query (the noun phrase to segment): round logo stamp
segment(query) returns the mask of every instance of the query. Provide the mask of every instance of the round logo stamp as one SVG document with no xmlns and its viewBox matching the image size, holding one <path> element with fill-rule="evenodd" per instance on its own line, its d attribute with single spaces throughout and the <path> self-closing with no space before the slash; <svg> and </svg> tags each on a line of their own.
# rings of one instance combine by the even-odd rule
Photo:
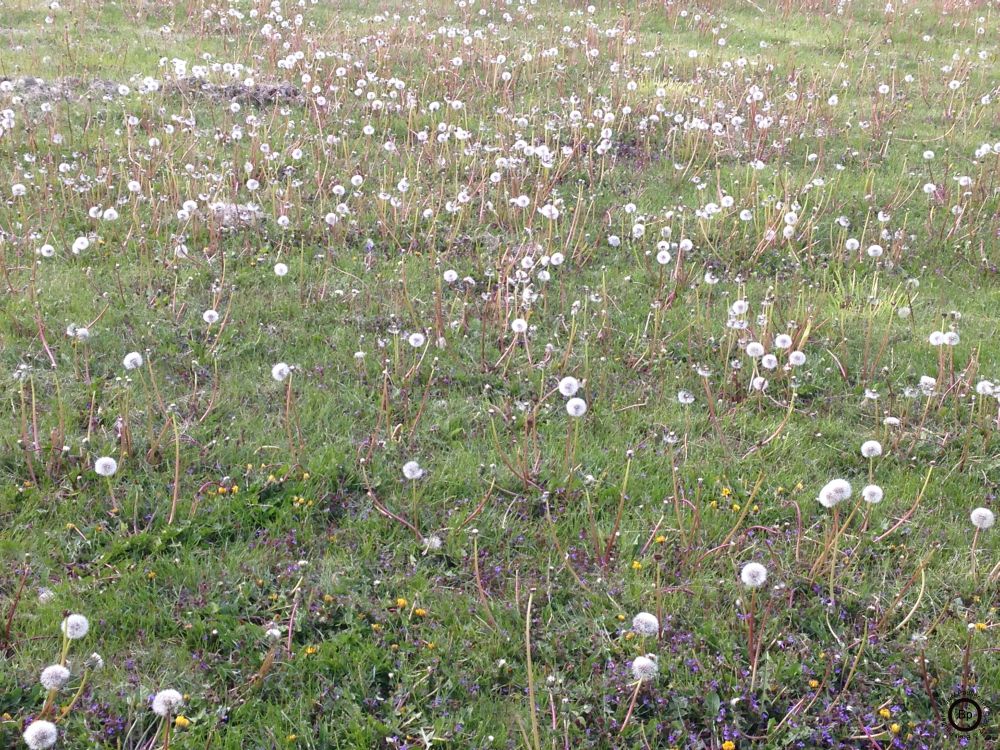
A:
<svg viewBox="0 0 1000 750">
<path fill-rule="evenodd" d="M 966 733 L 974 731 L 981 724 L 983 717 L 983 711 L 979 704 L 972 698 L 964 696 L 953 701 L 948 710 L 948 722 L 952 728 L 959 732 Z"/>
</svg>

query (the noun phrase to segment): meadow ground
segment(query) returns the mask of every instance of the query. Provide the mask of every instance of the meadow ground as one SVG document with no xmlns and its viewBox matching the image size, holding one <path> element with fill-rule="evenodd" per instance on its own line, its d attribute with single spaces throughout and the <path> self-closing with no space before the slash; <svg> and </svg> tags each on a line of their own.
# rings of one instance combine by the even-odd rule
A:
<svg viewBox="0 0 1000 750">
<path fill-rule="evenodd" d="M 1000 538 L 992 523 L 1000 472 L 1000 64 L 998 2 L 713 0 L 694 2 L 513 0 L 60 2 L 0 0 L 0 660 L 0 747 L 71 748 L 935 748 L 1000 746 Z M 948 709 L 963 694 L 983 707 L 983 724 L 969 733 L 949 726 Z"/>
</svg>

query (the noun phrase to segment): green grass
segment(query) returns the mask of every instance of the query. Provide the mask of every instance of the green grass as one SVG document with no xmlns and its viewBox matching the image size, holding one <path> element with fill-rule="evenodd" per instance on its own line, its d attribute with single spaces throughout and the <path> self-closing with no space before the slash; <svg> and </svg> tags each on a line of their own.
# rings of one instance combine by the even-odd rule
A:
<svg viewBox="0 0 1000 750">
<path fill-rule="evenodd" d="M 186 696 L 171 748 L 726 748 L 902 748 L 995 747 L 999 740 L 997 529 L 974 535 L 970 511 L 996 505 L 1000 466 L 997 400 L 975 386 L 1000 377 L 997 268 L 1000 264 L 1000 156 L 975 150 L 998 139 L 997 4 L 915 3 L 886 16 L 883 3 L 762 5 L 734 0 L 696 5 L 448 3 L 440 0 L 289 5 L 203 3 L 0 2 L 0 109 L 11 109 L 14 127 L 0 134 L 0 556 L 0 745 L 14 747 L 47 702 L 38 674 L 60 657 L 60 620 L 73 611 L 90 618 L 90 633 L 70 650 L 71 681 L 53 700 L 62 748 L 152 748 L 164 745 L 163 721 L 149 707 L 155 692 L 172 687 Z M 755 392 L 745 343 L 791 333 L 807 363 L 765 372 L 767 391 Z M 215 84 L 292 82 L 302 95 L 276 101 L 176 85 L 174 58 Z M 833 477 L 851 480 L 855 495 L 841 507 L 833 579 L 828 558 L 834 515 L 815 499 Z M 990 711 L 978 731 L 962 736 L 943 717 L 964 688 Z M 222 229 L 207 209 L 213 201 L 260 205 L 261 222 Z M 870 469 L 858 449 L 869 438 L 884 445 L 870 476 L 886 493 L 878 506 L 857 503 Z M 568 374 L 581 380 L 587 415 L 571 420 L 555 385 Z M 644 653 L 658 656 L 659 674 L 636 690 L 630 663 Z M 751 595 L 738 574 L 749 560 L 766 565 L 768 584 Z M 660 637 L 636 636 L 630 622 L 640 610 L 659 615 Z M 747 299 L 746 332 L 727 325 L 731 304 Z M 953 348 L 927 343 L 937 329 L 961 333 Z M 93 471 L 100 455 L 119 461 L 110 482 Z M 540 260 L 558 251 L 567 259 L 539 278 Z M 654 257 L 664 236 L 673 259 L 661 269 Z M 84 659 L 96 650 L 105 666 L 84 676 Z M 412 483 L 401 472 L 414 459 L 427 473 Z M 922 375 L 939 378 L 934 396 L 918 392 Z M 88 210 L 116 206 L 116 221 L 89 217 Z M 528 320 L 528 345 L 510 329 L 515 318 Z M 799 215 L 791 238 L 780 237 L 788 210 Z M 276 362 L 294 366 L 288 381 L 271 379 Z M 145 365 L 127 372 L 123 357 L 141 351 Z M 90 325 L 88 341 L 67 336 L 66 327 Z M 747 649 L 750 608 L 760 649 Z M 92 241 L 79 256 L 70 247 L 82 234 Z M 537 211 L 557 204 L 555 222 Z"/>
</svg>

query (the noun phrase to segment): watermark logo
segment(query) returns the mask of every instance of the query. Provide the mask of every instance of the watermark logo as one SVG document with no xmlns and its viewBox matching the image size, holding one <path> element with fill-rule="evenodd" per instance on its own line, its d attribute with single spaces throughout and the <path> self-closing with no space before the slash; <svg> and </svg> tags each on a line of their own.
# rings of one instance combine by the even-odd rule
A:
<svg viewBox="0 0 1000 750">
<path fill-rule="evenodd" d="M 966 733 L 974 731 L 983 721 L 983 711 L 980 705 L 972 698 L 964 696 L 953 701 L 948 710 L 948 722 L 952 728 L 959 732 Z"/>
</svg>

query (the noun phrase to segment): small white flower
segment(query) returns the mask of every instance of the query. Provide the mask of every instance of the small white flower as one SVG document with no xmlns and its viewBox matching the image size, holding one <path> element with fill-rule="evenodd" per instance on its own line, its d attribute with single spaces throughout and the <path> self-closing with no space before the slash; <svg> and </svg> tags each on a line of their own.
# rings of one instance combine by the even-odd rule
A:
<svg viewBox="0 0 1000 750">
<path fill-rule="evenodd" d="M 216 323 L 219 319 L 219 314 L 216 310 L 212 309 L 207 309 L 202 315 L 203 321 L 209 325 Z"/>
<path fill-rule="evenodd" d="M 418 348 L 423 347 L 426 341 L 426 337 L 421 332 L 415 332 L 410 334 L 407 340 L 410 346 L 414 348 Z"/>
<path fill-rule="evenodd" d="M 749 562 L 743 566 L 740 573 L 740 577 L 744 585 L 751 588 L 758 588 L 764 585 L 767 579 L 767 570 L 762 564 L 754 562 Z"/>
<path fill-rule="evenodd" d="M 283 277 L 287 275 L 289 270 L 287 264 L 279 262 L 275 264 L 273 269 L 276 276 Z"/>
<path fill-rule="evenodd" d="M 105 456 L 97 459 L 94 465 L 94 469 L 97 474 L 104 477 L 111 477 L 117 472 L 118 466 L 117 461 L 111 457 Z"/>
<path fill-rule="evenodd" d="M 528 328 L 528 324 L 523 318 L 518 318 L 512 321 L 511 326 L 512 331 L 517 334 L 522 334 L 526 332 Z"/>
</svg>

